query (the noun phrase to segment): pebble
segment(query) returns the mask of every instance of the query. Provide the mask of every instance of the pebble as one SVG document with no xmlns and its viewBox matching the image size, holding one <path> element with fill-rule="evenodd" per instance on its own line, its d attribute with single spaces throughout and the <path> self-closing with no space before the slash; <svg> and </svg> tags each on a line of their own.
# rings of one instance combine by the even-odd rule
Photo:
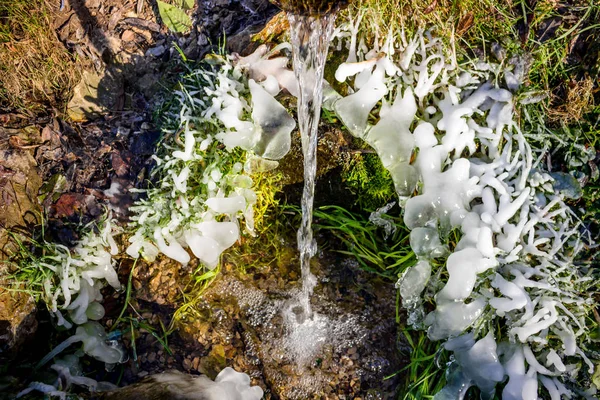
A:
<svg viewBox="0 0 600 400">
<path fill-rule="evenodd" d="M 134 41 L 135 39 L 136 33 L 131 30 L 125 30 L 121 36 L 121 40 L 129 42 L 130 41 Z"/>
<path fill-rule="evenodd" d="M 162 45 L 154 47 L 148 49 L 145 54 L 146 56 L 150 56 L 159 57 L 166 51 L 166 47 Z"/>
</svg>

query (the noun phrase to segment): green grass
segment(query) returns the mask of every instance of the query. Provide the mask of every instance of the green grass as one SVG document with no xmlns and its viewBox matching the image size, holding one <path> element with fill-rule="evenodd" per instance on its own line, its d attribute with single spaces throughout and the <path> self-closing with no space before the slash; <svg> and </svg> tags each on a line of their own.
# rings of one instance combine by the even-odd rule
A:
<svg viewBox="0 0 600 400">
<path fill-rule="evenodd" d="M 395 228 L 395 232 L 386 239 L 383 229 L 369 221 L 368 216 L 351 212 L 339 206 L 323 206 L 314 211 L 314 229 L 318 232 L 329 232 L 346 246 L 346 250 L 334 249 L 338 253 L 353 256 L 357 259 L 362 269 L 394 281 L 409 267 L 416 263 L 416 258 L 409 245 L 409 231 L 401 221 L 401 217 L 389 215 L 385 215 Z"/>
<path fill-rule="evenodd" d="M 25 293 L 33 297 L 36 302 L 42 300 L 44 293 L 44 282 L 52 279 L 55 273 L 51 270 L 43 266 L 44 263 L 52 264 L 58 250 L 55 243 L 47 242 L 44 238 L 45 231 L 43 223 L 38 228 L 34 228 L 33 232 L 30 237 L 18 232 L 8 231 L 9 236 L 14 246 L 13 251 L 8 255 L 8 259 L 0 262 L 6 266 L 8 270 L 8 274 L 4 276 L 2 289 L 8 291 Z"/>
<path fill-rule="evenodd" d="M 431 342 L 427 337 L 426 333 L 422 331 L 416 331 L 409 329 L 402 329 L 403 340 L 410 346 L 407 356 L 409 359 L 409 364 L 395 374 L 403 375 L 403 389 L 399 395 L 398 399 L 405 400 L 413 400 L 430 399 L 444 387 L 446 382 L 444 365 L 448 360 L 448 354 L 444 351 L 440 342 Z"/>
<path fill-rule="evenodd" d="M 410 248 L 408 229 L 404 226 L 400 217 L 384 214 L 397 230 L 386 239 L 383 229 L 371 223 L 366 215 L 354 213 L 337 206 L 318 207 L 314 214 L 315 219 L 314 226 L 317 232 L 331 234 L 338 242 L 329 240 L 326 244 L 330 249 L 349 256 L 354 256 L 362 269 L 395 282 L 406 269 L 416 263 L 416 257 Z M 408 361 L 406 366 L 387 378 L 400 375 L 402 382 L 399 392 L 399 399 L 410 400 L 430 399 L 445 386 L 445 364 L 448 360 L 448 356 L 443 350 L 441 343 L 429 341 L 425 331 L 418 331 L 405 327 L 403 322 L 404 314 L 398 292 L 396 304 L 396 318 L 401 334 L 399 341 L 405 345 L 401 355 Z M 345 251 L 336 247 L 340 241 L 347 249 Z"/>
</svg>

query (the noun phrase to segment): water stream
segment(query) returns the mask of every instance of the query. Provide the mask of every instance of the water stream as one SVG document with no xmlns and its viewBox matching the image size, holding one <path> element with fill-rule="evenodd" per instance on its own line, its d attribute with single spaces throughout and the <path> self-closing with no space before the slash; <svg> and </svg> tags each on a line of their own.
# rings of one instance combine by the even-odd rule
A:
<svg viewBox="0 0 600 400">
<path fill-rule="evenodd" d="M 333 29 L 336 12 L 313 15 L 288 12 L 288 17 L 290 24 L 293 49 L 293 61 L 295 74 L 299 85 L 298 108 L 298 116 L 304 159 L 304 187 L 302 199 L 302 222 L 297 236 L 301 262 L 302 288 L 299 307 L 294 308 L 298 324 L 312 318 L 310 298 L 316 285 L 316 279 L 310 270 L 310 260 L 316 253 L 317 246 L 313 237 L 312 222 L 313 206 L 317 160 L 318 125 L 320 117 L 322 101 L 322 88 L 324 69 L 330 39 Z"/>
</svg>

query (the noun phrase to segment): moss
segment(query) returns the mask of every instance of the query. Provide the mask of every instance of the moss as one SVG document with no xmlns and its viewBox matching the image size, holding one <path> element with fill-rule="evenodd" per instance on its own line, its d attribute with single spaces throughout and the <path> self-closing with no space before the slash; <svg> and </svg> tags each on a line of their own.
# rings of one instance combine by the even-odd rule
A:
<svg viewBox="0 0 600 400">
<path fill-rule="evenodd" d="M 270 226 L 270 215 L 274 213 L 279 203 L 277 195 L 282 189 L 281 183 L 282 179 L 282 175 L 277 170 L 262 173 L 258 173 L 252 176 L 254 183 L 253 187 L 257 196 L 257 201 L 254 207 L 255 230 L 258 235 L 268 234 Z"/>
<path fill-rule="evenodd" d="M 342 177 L 348 187 L 357 196 L 356 203 L 361 209 L 374 210 L 384 205 L 390 201 L 395 197 L 395 191 L 393 181 L 390 174 L 384 167 L 376 153 L 355 153 L 344 167 Z"/>
</svg>

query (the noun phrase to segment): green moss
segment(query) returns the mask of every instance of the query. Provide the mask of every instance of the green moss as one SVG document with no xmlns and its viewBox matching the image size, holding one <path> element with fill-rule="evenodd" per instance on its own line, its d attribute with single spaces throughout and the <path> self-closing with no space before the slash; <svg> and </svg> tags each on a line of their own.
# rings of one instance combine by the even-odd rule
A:
<svg viewBox="0 0 600 400">
<path fill-rule="evenodd" d="M 357 197 L 356 202 L 359 207 L 364 210 L 374 210 L 390 202 L 396 195 L 392 178 L 390 174 L 384 167 L 376 153 L 357 153 L 352 156 L 348 163 L 344 164 L 342 178 L 347 186 Z"/>
</svg>

